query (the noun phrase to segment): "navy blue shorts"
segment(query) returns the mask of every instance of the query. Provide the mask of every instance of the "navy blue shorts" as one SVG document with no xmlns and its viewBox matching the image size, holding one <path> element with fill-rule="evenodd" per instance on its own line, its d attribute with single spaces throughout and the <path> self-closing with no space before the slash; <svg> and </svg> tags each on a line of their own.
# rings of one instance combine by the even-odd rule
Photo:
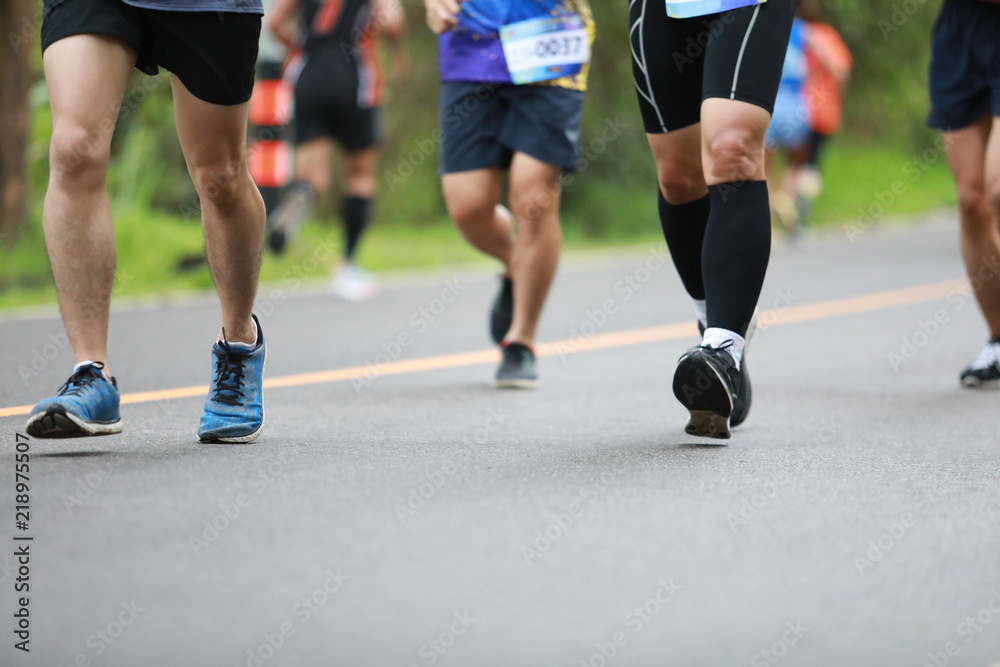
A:
<svg viewBox="0 0 1000 667">
<path fill-rule="evenodd" d="M 440 173 L 445 174 L 497 167 L 508 169 L 514 153 L 523 153 L 568 172 L 577 171 L 580 159 L 579 130 L 582 115 L 584 92 L 551 86 L 522 85 L 470 82 L 443 82 L 440 96 L 440 124 L 442 140 Z"/>
<path fill-rule="evenodd" d="M 931 107 L 927 121 L 931 127 L 944 131 L 958 130 L 973 125 L 986 114 L 1000 117 L 1000 5 L 978 0 L 946 0 L 935 24 L 932 40 L 932 56 L 929 71 Z"/>
</svg>

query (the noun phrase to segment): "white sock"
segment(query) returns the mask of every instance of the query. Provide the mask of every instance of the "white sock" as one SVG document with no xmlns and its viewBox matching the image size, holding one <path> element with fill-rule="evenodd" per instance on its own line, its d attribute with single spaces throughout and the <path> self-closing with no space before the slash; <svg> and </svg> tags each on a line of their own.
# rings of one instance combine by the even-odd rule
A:
<svg viewBox="0 0 1000 667">
<path fill-rule="evenodd" d="M 733 343 L 726 349 L 735 361 L 737 369 L 741 368 L 741 363 L 746 340 L 738 334 L 732 331 L 720 328 L 708 328 L 705 332 L 701 346 L 716 348 L 722 347 L 728 342 Z"/>
<path fill-rule="evenodd" d="M 696 311 L 697 319 L 702 326 L 707 328 L 707 303 L 705 299 L 696 299 L 692 298 L 692 302 Z"/>
<path fill-rule="evenodd" d="M 73 374 L 77 373 L 80 369 L 88 365 L 92 365 L 97 363 L 91 360 L 86 360 L 79 363 L 74 366 Z M 111 380 L 104 371 L 100 370 L 101 374 L 107 379 Z"/>
<path fill-rule="evenodd" d="M 258 330 L 256 321 L 252 320 L 254 327 L 254 343 L 249 343 L 233 342 L 229 343 L 230 348 L 238 350 L 252 351 L 256 347 L 258 340 Z"/>
</svg>

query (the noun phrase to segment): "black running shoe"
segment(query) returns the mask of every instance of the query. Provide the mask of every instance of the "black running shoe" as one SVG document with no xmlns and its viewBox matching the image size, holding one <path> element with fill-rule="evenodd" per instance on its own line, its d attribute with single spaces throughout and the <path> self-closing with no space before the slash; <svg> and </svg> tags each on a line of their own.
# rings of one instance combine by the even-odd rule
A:
<svg viewBox="0 0 1000 667">
<path fill-rule="evenodd" d="M 978 357 L 960 374 L 960 383 L 965 388 L 988 389 L 1000 389 L 1000 343 L 991 340 L 982 351 Z"/>
<path fill-rule="evenodd" d="M 512 282 L 509 277 L 503 276 L 501 282 L 501 286 L 492 306 L 490 318 L 490 331 L 492 340 L 498 345 L 502 343 L 511 326 L 513 315 L 513 291 Z"/>
<path fill-rule="evenodd" d="M 496 374 L 496 387 L 501 388 L 512 388 L 533 389 L 539 386 L 535 355 L 529 346 L 518 343 L 510 343 L 503 346 L 502 351 L 503 357 Z"/>
<path fill-rule="evenodd" d="M 676 397 L 690 411 L 690 418 L 685 430 L 688 434 L 704 437 L 727 439 L 731 437 L 730 424 L 737 389 L 742 383 L 741 374 L 728 350 L 731 343 L 718 348 L 700 346 L 690 349 L 679 359 L 673 381 L 673 390 Z"/>
<path fill-rule="evenodd" d="M 730 426 L 735 427 L 741 425 L 748 415 L 752 404 L 752 387 L 747 366 L 747 350 L 756 328 L 757 313 L 754 313 L 754 317 L 747 330 L 746 341 L 739 374 L 740 382 L 733 400 L 733 406 L 730 418 Z M 697 324 L 700 335 L 704 335 L 705 327 L 699 320 Z"/>
<path fill-rule="evenodd" d="M 300 182 L 289 186 L 279 205 L 268 218 L 268 226 L 270 230 L 268 237 L 268 244 L 275 254 L 282 254 L 286 248 L 289 240 L 295 235 L 309 213 L 315 199 L 315 194 L 310 185 Z"/>
</svg>

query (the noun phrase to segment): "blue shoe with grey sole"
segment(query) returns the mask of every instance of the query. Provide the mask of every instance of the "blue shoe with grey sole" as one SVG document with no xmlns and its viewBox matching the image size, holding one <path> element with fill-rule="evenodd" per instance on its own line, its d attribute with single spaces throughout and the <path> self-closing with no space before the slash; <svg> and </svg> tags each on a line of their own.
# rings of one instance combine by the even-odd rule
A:
<svg viewBox="0 0 1000 667">
<path fill-rule="evenodd" d="M 115 379 L 105 377 L 102 371 L 104 363 L 94 362 L 77 369 L 61 387 L 57 396 L 40 401 L 30 412 L 25 428 L 29 435 L 36 438 L 69 438 L 116 434 L 122 432 L 122 423 L 119 410 L 120 396 Z"/>
<path fill-rule="evenodd" d="M 251 351 L 235 348 L 225 340 L 217 341 L 212 349 L 213 375 L 197 435 L 202 442 L 239 444 L 251 442 L 259 437 L 264 421 L 264 414 L 262 398 L 262 383 L 266 360 L 266 350 L 263 333 L 257 317 L 253 316 L 257 329 L 257 344 Z"/>
</svg>

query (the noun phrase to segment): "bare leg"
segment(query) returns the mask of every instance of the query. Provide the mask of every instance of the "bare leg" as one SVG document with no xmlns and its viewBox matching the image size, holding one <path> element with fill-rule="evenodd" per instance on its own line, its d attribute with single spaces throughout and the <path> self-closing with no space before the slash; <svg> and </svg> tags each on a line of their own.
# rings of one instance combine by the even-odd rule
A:
<svg viewBox="0 0 1000 667">
<path fill-rule="evenodd" d="M 193 96 L 176 77 L 172 75 L 172 82 L 177 130 L 188 168 L 201 201 L 203 227 L 208 257 L 222 307 L 222 323 L 227 338 L 232 342 L 252 343 L 256 337 L 251 315 L 260 268 L 265 220 L 264 202 L 249 175 L 246 152 L 247 104 L 228 106 L 210 104 Z"/>
<path fill-rule="evenodd" d="M 961 246 L 967 272 L 974 285 L 979 286 L 975 294 L 992 336 L 1000 335 L 1000 276 L 995 267 L 1000 260 L 1000 236 L 997 224 L 997 210 L 1000 206 L 1000 151 L 1000 139 L 995 131 L 990 137 L 991 118 L 987 115 L 975 125 L 945 134 L 945 152 L 957 186 L 961 223 Z M 991 186 L 988 192 L 985 185 L 987 173 Z"/>
<path fill-rule="evenodd" d="M 345 263 L 352 264 L 362 237 L 367 227 L 371 216 L 372 204 L 377 188 L 376 172 L 379 156 L 378 151 L 375 147 L 344 153 L 343 166 L 345 174 L 344 199 L 341 209 L 345 233 L 344 252 Z"/>
<path fill-rule="evenodd" d="M 500 193 L 499 170 L 494 168 L 443 175 L 442 184 L 449 215 L 467 241 L 480 251 L 494 257 L 503 263 L 506 271 L 510 271 L 512 250 L 514 246 L 513 225 L 511 215 L 499 202 Z"/>
<path fill-rule="evenodd" d="M 558 264 L 561 240 L 559 212 L 561 194 L 560 169 L 522 153 L 516 153 L 511 166 L 510 195 L 511 207 L 518 224 L 518 233 L 512 250 L 510 267 L 514 289 L 514 317 L 505 340 L 533 346 L 538 321 Z"/>
<path fill-rule="evenodd" d="M 51 101 L 53 128 L 50 150 L 50 180 L 44 201 L 43 224 L 48 252 L 64 322 L 78 363 L 85 360 L 104 362 L 107 375 L 107 339 L 110 298 L 114 280 L 116 258 L 114 234 L 106 183 L 111 138 L 119 109 L 136 56 L 132 49 L 118 40 L 101 35 L 84 34 L 68 37 L 53 44 L 44 52 L 44 68 Z"/>
<path fill-rule="evenodd" d="M 324 195 L 328 188 L 331 178 L 331 161 L 334 143 L 331 139 L 324 137 L 309 141 L 295 147 L 294 169 L 295 175 L 295 180 L 308 183 L 317 196 Z"/>
<path fill-rule="evenodd" d="M 372 147 L 358 151 L 351 151 L 344 154 L 343 164 L 346 181 L 344 185 L 344 193 L 349 196 L 372 199 L 376 194 L 377 186 L 376 172 L 378 164 L 379 154 L 377 148 Z"/>
<path fill-rule="evenodd" d="M 710 185 L 724 183 L 765 180 L 764 160 L 765 150 L 765 138 L 771 115 L 761 107 L 740 101 L 716 98 L 710 98 L 703 102 L 701 112 L 703 142 L 702 154 L 706 183 Z"/>
<path fill-rule="evenodd" d="M 699 123 L 688 127 L 661 134 L 646 134 L 655 160 L 660 190 L 668 203 L 679 206 L 704 197 L 707 193 L 701 158 L 701 125 Z"/>
</svg>

